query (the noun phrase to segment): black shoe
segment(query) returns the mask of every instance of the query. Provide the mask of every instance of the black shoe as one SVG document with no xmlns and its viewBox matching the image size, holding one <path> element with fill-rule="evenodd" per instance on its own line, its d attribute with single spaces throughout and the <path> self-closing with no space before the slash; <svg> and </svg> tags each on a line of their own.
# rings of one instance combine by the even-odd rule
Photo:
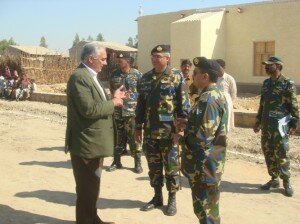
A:
<svg viewBox="0 0 300 224">
<path fill-rule="evenodd" d="M 143 172 L 143 169 L 141 165 L 141 153 L 137 153 L 134 157 L 135 166 L 134 168 L 134 172 L 139 174 Z"/>
<path fill-rule="evenodd" d="M 162 188 L 160 187 L 155 187 L 154 190 L 155 190 L 155 194 L 151 201 L 149 202 L 139 210 L 143 211 L 149 211 L 157 207 L 159 207 L 163 205 Z"/>
<path fill-rule="evenodd" d="M 176 203 L 176 193 L 171 193 L 169 192 L 168 204 L 167 206 L 166 215 L 170 216 L 174 216 L 177 212 Z"/>
<path fill-rule="evenodd" d="M 261 190 L 270 190 L 270 188 L 279 188 L 280 186 L 279 180 L 276 178 L 277 179 L 272 179 L 265 184 L 260 187 Z"/>
<path fill-rule="evenodd" d="M 112 164 L 109 168 L 108 167 L 106 171 L 111 172 L 116 171 L 114 170 L 121 169 L 123 167 L 121 163 L 121 155 L 114 155 L 114 159 Z"/>
<path fill-rule="evenodd" d="M 113 163 L 113 164 L 105 170 L 108 172 L 112 172 L 118 169 L 122 169 L 123 167 L 121 163 L 115 164 L 117 163 Z"/>
<path fill-rule="evenodd" d="M 288 197 L 292 197 L 294 193 L 293 188 L 292 188 L 289 180 L 283 180 L 283 186 L 285 190 L 285 195 Z"/>
<path fill-rule="evenodd" d="M 163 206 L 163 199 L 162 197 L 158 198 L 157 197 L 153 197 L 151 201 L 149 202 L 139 210 L 144 211 L 148 211 L 152 210 L 157 207 Z"/>
</svg>

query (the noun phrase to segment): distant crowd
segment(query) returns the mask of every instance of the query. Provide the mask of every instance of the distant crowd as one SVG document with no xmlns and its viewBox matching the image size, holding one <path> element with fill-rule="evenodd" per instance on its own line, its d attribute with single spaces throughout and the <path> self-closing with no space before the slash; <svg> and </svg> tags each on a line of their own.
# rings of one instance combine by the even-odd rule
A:
<svg viewBox="0 0 300 224">
<path fill-rule="evenodd" d="M 15 69 L 11 75 L 11 71 L 7 65 L 5 69 L 4 73 L 0 72 L 0 96 L 1 98 L 5 98 L 11 100 L 25 100 L 29 98 L 31 93 L 35 92 L 37 91 L 37 87 L 34 79 L 29 79 L 26 74 L 19 76 L 17 71 Z"/>
</svg>

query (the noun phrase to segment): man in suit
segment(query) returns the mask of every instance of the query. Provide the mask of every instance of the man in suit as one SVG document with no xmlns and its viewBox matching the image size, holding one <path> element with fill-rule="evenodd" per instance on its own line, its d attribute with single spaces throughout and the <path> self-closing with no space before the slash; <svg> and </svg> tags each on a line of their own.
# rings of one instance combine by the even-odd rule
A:
<svg viewBox="0 0 300 224">
<path fill-rule="evenodd" d="M 114 132 L 112 115 L 115 107 L 122 107 L 125 96 L 125 92 L 121 91 L 123 86 L 116 90 L 111 101 L 108 97 L 102 85 L 97 79 L 97 75 L 101 70 L 103 66 L 107 64 L 106 60 L 107 56 L 105 48 L 95 41 L 84 45 L 81 55 L 81 63 L 71 76 L 67 85 L 67 114 L 66 151 L 70 151 L 72 164 L 76 185 L 77 200 L 76 203 L 76 224 L 114 224 L 114 222 L 105 222 L 101 220 L 97 214 L 97 208 L 96 204 L 99 195 L 101 174 L 104 157 L 113 156 L 114 140 Z"/>
</svg>

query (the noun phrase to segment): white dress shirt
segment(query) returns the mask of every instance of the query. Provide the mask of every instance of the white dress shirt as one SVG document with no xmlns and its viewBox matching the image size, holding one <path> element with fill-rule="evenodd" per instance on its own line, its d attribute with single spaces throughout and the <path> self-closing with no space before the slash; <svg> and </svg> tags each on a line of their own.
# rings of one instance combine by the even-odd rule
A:
<svg viewBox="0 0 300 224">
<path fill-rule="evenodd" d="M 237 90 L 236 83 L 233 77 L 226 73 L 223 73 L 225 74 L 221 77 L 218 77 L 218 79 L 217 84 L 220 90 L 224 93 L 228 106 L 228 127 L 227 125 L 228 131 L 230 131 L 234 130 L 235 125 L 234 124 L 234 114 L 233 101 L 236 99 L 237 95 Z"/>
<path fill-rule="evenodd" d="M 89 72 L 89 73 L 91 76 L 96 85 L 99 87 L 101 94 L 104 98 L 105 101 L 107 101 L 107 100 L 104 90 L 100 84 L 97 78 L 97 72 L 96 72 L 85 64 L 83 62 L 83 64 L 87 69 Z"/>
</svg>

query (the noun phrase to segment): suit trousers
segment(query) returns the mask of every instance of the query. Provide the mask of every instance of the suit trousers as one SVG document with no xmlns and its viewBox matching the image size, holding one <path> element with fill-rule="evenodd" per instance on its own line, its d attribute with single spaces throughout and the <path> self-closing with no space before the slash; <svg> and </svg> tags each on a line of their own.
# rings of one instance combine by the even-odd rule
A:
<svg viewBox="0 0 300 224">
<path fill-rule="evenodd" d="M 75 178 L 77 198 L 76 203 L 76 224 L 94 224 L 99 223 L 99 218 L 97 215 L 97 202 L 100 190 L 101 172 L 102 172 L 104 157 L 90 159 L 84 158 L 71 154 L 71 161 L 73 169 L 73 173 Z"/>
</svg>

